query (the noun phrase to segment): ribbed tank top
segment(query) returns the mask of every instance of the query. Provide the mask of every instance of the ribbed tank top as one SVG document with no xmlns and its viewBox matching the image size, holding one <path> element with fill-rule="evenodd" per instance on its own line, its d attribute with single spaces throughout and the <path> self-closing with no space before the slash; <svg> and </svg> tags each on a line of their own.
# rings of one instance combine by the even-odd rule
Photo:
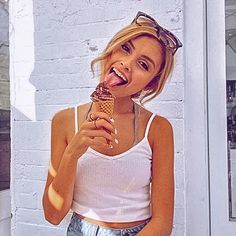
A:
<svg viewBox="0 0 236 236">
<path fill-rule="evenodd" d="M 155 116 L 153 113 L 148 121 L 143 139 L 126 151 L 118 155 L 110 156 L 101 153 L 89 147 L 85 153 L 78 159 L 76 177 L 74 188 L 74 195 L 71 209 L 79 214 L 92 219 L 108 222 L 129 222 L 147 219 L 147 218 L 151 217 L 150 196 L 151 171 L 152 155 L 152 151 L 148 139 L 148 134 L 151 123 Z M 75 132 L 78 132 L 77 119 L 77 107 L 75 107 Z"/>
</svg>

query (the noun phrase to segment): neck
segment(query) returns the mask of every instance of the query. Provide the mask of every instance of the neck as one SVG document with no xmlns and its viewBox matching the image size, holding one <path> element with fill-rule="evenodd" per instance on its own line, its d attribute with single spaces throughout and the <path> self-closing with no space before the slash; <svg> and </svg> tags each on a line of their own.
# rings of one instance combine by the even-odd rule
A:
<svg viewBox="0 0 236 236">
<path fill-rule="evenodd" d="M 115 99 L 114 108 L 114 114 L 119 114 L 132 113 L 133 111 L 134 102 L 132 101 L 131 97 L 125 97 L 123 98 L 117 98 Z"/>
</svg>

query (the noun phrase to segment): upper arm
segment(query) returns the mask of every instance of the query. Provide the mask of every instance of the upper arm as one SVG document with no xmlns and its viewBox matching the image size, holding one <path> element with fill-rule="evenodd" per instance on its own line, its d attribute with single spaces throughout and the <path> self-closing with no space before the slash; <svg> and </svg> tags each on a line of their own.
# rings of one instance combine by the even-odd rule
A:
<svg viewBox="0 0 236 236">
<path fill-rule="evenodd" d="M 173 218 L 174 196 L 174 151 L 173 130 L 171 125 L 167 119 L 158 116 L 154 119 L 152 150 L 153 148 L 152 167 L 152 189 L 151 193 L 152 209 L 152 217 L 160 220 L 164 220 L 172 225 Z"/>
<path fill-rule="evenodd" d="M 47 180 L 46 184 L 46 188 L 48 187 L 57 173 L 62 157 L 67 145 L 65 124 L 67 123 L 67 119 L 65 115 L 65 110 L 56 113 L 53 117 L 51 123 L 51 152 L 50 163 L 49 167 Z"/>
</svg>

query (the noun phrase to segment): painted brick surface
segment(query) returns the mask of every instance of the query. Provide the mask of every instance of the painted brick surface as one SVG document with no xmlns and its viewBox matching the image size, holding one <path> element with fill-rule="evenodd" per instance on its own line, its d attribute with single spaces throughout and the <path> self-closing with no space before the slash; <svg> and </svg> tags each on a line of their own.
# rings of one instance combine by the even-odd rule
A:
<svg viewBox="0 0 236 236">
<path fill-rule="evenodd" d="M 102 51 L 111 36 L 123 26 L 130 22 L 139 9 L 153 15 L 163 25 L 174 31 L 182 41 L 183 35 L 183 0 L 177 0 L 114 0 L 110 1 L 102 0 L 89 0 L 72 1 L 68 0 L 50 1 L 44 1 L 12 0 L 10 4 L 10 50 L 11 66 L 10 75 L 11 81 L 12 129 L 12 225 L 12 236 L 32 235 L 39 236 L 64 235 L 70 218 L 70 212 L 59 226 L 52 226 L 44 220 L 41 201 L 47 172 L 47 167 L 50 156 L 50 123 L 53 116 L 59 110 L 89 101 L 89 94 L 95 86 L 98 80 L 92 77 L 89 62 Z M 159 97 L 147 104 L 147 108 L 151 109 L 152 111 L 168 118 L 174 126 L 175 140 L 175 165 L 176 185 L 175 216 L 173 236 L 185 236 L 185 221 L 184 208 L 185 204 L 184 161 L 184 144 L 183 140 L 184 124 L 184 86 L 183 51 L 177 56 L 176 68 L 167 86 Z"/>
</svg>

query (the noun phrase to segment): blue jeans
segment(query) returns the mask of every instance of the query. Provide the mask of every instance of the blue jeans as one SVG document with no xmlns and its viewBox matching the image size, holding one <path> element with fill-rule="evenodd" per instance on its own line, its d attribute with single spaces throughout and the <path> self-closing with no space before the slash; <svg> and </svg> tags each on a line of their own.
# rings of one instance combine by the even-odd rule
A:
<svg viewBox="0 0 236 236">
<path fill-rule="evenodd" d="M 143 223 L 133 227 L 120 229 L 116 229 L 103 227 L 100 226 L 79 218 L 79 216 L 74 213 L 73 214 L 70 223 L 67 230 L 67 236 L 134 236 L 143 229 L 146 224 L 151 220 L 149 219 L 148 219 Z"/>
</svg>

